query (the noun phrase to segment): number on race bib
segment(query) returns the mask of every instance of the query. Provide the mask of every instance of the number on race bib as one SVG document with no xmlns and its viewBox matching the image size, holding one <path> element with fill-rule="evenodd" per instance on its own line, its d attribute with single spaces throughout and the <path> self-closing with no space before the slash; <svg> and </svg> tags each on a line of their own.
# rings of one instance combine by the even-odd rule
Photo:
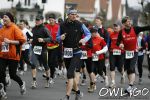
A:
<svg viewBox="0 0 150 100">
<path fill-rule="evenodd" d="M 98 61 L 99 60 L 99 56 L 96 54 L 92 54 L 92 61 Z"/>
<path fill-rule="evenodd" d="M 130 59 L 134 57 L 134 51 L 126 51 L 125 59 L 126 57 L 126 59 Z"/>
<path fill-rule="evenodd" d="M 64 58 L 72 58 L 73 56 L 73 49 L 71 48 L 64 48 Z"/>
<path fill-rule="evenodd" d="M 34 46 L 33 50 L 34 54 L 41 55 L 42 50 L 42 46 Z"/>
<path fill-rule="evenodd" d="M 80 59 L 87 59 L 88 58 L 87 55 L 87 51 L 82 51 L 82 54 Z"/>
<path fill-rule="evenodd" d="M 2 52 L 9 52 L 9 44 L 4 42 L 2 42 L 1 51 Z"/>
<path fill-rule="evenodd" d="M 121 55 L 121 50 L 118 49 L 114 49 L 113 51 L 113 55 Z"/>
</svg>

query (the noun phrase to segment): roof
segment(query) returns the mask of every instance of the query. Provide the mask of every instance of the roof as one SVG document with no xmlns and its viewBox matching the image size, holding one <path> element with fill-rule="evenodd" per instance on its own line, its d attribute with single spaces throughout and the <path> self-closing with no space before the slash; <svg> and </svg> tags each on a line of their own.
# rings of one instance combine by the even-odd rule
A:
<svg viewBox="0 0 150 100">
<path fill-rule="evenodd" d="M 94 8 L 95 0 L 67 0 L 64 2 L 68 3 L 72 3 L 77 4 L 77 9 L 79 13 L 93 13 L 95 9 Z"/>
</svg>

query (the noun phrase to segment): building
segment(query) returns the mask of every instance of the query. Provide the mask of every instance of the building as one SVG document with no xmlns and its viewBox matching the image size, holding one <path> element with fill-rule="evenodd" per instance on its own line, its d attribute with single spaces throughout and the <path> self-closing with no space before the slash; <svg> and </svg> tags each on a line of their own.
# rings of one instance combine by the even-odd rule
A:
<svg viewBox="0 0 150 100">
<path fill-rule="evenodd" d="M 107 20 L 113 20 L 111 21 L 120 20 L 121 17 L 122 19 L 122 16 L 126 15 L 125 6 L 125 0 L 66 0 L 65 2 L 66 10 L 70 9 L 68 8 L 73 8 L 77 9 L 80 17 L 83 17 L 87 19 L 87 20 L 91 20 L 91 21 L 96 17 L 94 16 L 100 15 L 104 15 L 102 16 L 106 17 Z"/>
<path fill-rule="evenodd" d="M 23 19 L 27 20 L 29 23 L 29 25 L 33 27 L 35 24 L 35 18 L 38 14 L 42 14 L 44 17 L 47 13 L 51 14 L 50 13 L 56 14 L 57 17 L 61 17 L 64 18 L 64 6 L 65 0 L 2 0 L 4 1 L 0 3 L 0 9 L 1 13 L 3 11 L 9 11 L 13 12 L 16 17 L 17 21 L 18 22 Z"/>
</svg>

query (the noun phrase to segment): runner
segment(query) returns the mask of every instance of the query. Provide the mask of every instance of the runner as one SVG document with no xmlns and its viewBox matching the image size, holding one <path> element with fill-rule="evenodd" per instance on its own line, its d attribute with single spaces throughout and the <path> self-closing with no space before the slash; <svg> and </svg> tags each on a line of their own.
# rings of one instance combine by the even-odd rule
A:
<svg viewBox="0 0 150 100">
<path fill-rule="evenodd" d="M 148 64 L 148 68 L 149 74 L 148 72 L 148 77 L 150 80 L 150 30 L 146 38 L 146 40 L 145 40 L 147 45 L 146 50 L 147 58 Z"/>
<path fill-rule="evenodd" d="M 142 27 L 135 26 L 137 27 L 135 27 L 131 25 L 131 20 L 129 16 L 124 16 L 126 17 L 122 18 L 122 23 L 124 28 L 120 31 L 118 37 L 117 42 L 117 46 L 121 47 L 119 48 L 124 48 L 125 52 L 125 60 L 124 65 L 125 71 L 127 71 L 128 76 L 129 84 L 128 88 L 124 91 L 129 94 L 132 92 L 132 91 L 134 87 L 133 87 L 135 79 L 135 65 L 137 61 L 138 55 L 137 40 L 137 35 L 142 31 L 149 30 L 150 28 L 150 26 Z M 123 44 L 120 42 L 123 41 Z"/>
<path fill-rule="evenodd" d="M 48 54 L 47 47 L 47 42 L 50 42 L 52 39 L 50 35 L 50 33 L 46 27 L 45 27 L 43 23 L 43 18 L 44 20 L 43 16 L 39 15 L 37 16 L 36 17 L 36 22 L 35 20 L 36 25 L 32 30 L 33 35 L 33 39 L 31 40 L 32 42 L 32 54 L 31 58 L 32 66 L 31 65 L 32 71 L 32 75 L 33 79 L 32 86 L 33 89 L 37 87 L 36 76 L 36 67 L 38 66 L 37 63 L 37 62 L 41 63 L 38 61 L 41 61 L 45 69 L 46 77 L 47 75 L 46 81 L 45 88 L 48 88 L 49 86 L 49 82 L 50 72 L 48 64 L 48 59 L 47 52 Z"/>
<path fill-rule="evenodd" d="M 24 37 L 22 32 L 21 31 L 14 23 L 14 18 L 12 14 L 8 12 L 6 12 L 5 14 L 4 12 L 3 18 L 4 28 L 3 26 L 0 30 L 0 66 L 0 86 L 1 90 L 0 91 L 2 95 L 2 99 L 6 99 L 6 85 L 7 85 L 5 80 L 6 74 L 6 67 L 8 67 L 9 71 L 10 78 L 17 82 L 19 84 L 20 88 L 20 92 L 22 95 L 26 93 L 26 90 L 25 81 L 21 81 L 23 80 L 16 74 L 18 66 L 18 63 L 20 59 L 21 54 L 21 50 L 20 49 L 22 45 L 25 41 L 25 37 Z M 4 92 L 3 90 L 4 88 Z"/>
<path fill-rule="evenodd" d="M 123 68 L 124 60 L 124 50 L 123 50 L 116 45 L 117 40 L 120 29 L 120 26 L 116 24 L 114 24 L 113 27 L 114 33 L 113 31 L 110 35 L 110 43 L 109 52 L 110 52 L 109 54 L 110 68 L 111 81 L 110 88 L 114 88 L 116 86 L 115 81 L 115 68 L 116 66 L 118 70 L 121 74 L 121 83 L 124 83 L 125 78 L 124 75 L 124 66 Z"/>
<path fill-rule="evenodd" d="M 109 45 L 109 34 L 105 28 L 104 28 L 102 24 L 103 24 L 103 18 L 99 16 L 98 15 L 95 19 L 95 23 L 97 28 L 98 28 L 98 32 L 101 37 L 104 38 L 104 39 L 107 44 L 108 47 Z M 105 60 L 106 64 L 105 62 L 105 67 L 102 68 L 104 68 L 103 71 L 105 75 L 103 75 L 107 77 L 105 78 L 104 82 L 105 80 L 105 85 L 108 86 L 109 85 L 107 73 L 106 69 L 106 65 L 110 65 L 108 64 L 109 62 L 108 57 L 109 59 L 108 54 L 109 56 L 108 51 L 105 55 Z"/>
<path fill-rule="evenodd" d="M 84 44 L 90 39 L 91 35 L 89 31 L 84 24 L 83 24 L 76 20 L 77 12 L 77 10 L 69 10 L 67 16 L 68 14 L 68 19 L 66 19 L 66 21 L 60 25 L 60 27 L 57 36 L 58 41 L 62 41 L 63 42 L 64 52 L 64 60 L 67 70 L 67 75 L 68 81 L 67 85 L 66 96 L 60 100 L 69 100 L 71 91 L 74 83 L 75 87 L 76 94 L 75 99 L 76 100 L 77 100 L 84 95 L 82 94 L 84 93 L 80 92 L 80 91 L 76 82 L 77 82 L 76 79 L 78 76 L 75 76 L 75 71 L 78 71 L 78 73 L 80 72 L 80 68 L 81 64 L 80 65 L 81 49 L 79 48 L 79 44 Z M 86 36 L 82 39 L 81 40 L 83 34 Z"/>
<path fill-rule="evenodd" d="M 106 43 L 103 38 L 99 35 L 98 30 L 96 27 L 94 27 L 90 30 L 92 34 L 93 49 L 92 47 L 92 72 L 95 72 L 96 69 L 97 73 L 98 74 L 102 76 L 105 81 L 107 77 L 108 78 L 103 72 L 103 70 L 105 66 L 105 61 L 104 57 L 105 59 L 104 55 L 108 50 L 108 48 L 106 44 Z M 105 84 L 105 86 L 109 86 L 107 85 Z M 94 90 L 94 85 L 93 88 Z"/>
<path fill-rule="evenodd" d="M 53 14 L 52 13 L 49 17 L 49 24 L 46 25 L 46 26 L 51 33 L 52 37 L 52 43 L 48 43 L 47 45 L 48 51 L 48 64 L 50 68 L 50 72 L 51 76 L 50 74 L 51 79 L 50 80 L 50 84 L 54 84 L 54 76 L 55 70 L 58 66 L 58 53 L 59 47 L 58 49 L 59 45 L 56 41 L 56 35 L 58 31 L 59 26 L 56 22 L 56 16 Z"/>
<path fill-rule="evenodd" d="M 31 64 L 29 60 L 29 52 L 30 44 L 30 40 L 33 36 L 33 35 L 30 30 L 29 31 L 26 27 L 26 23 L 25 25 L 26 21 L 25 20 L 21 20 L 19 24 L 19 27 L 22 31 L 26 39 L 26 41 L 22 46 L 22 53 L 20 61 L 20 68 L 19 66 L 20 73 L 18 74 L 23 75 L 24 74 L 25 68 L 24 67 L 26 63 L 30 66 L 31 66 Z"/>
</svg>

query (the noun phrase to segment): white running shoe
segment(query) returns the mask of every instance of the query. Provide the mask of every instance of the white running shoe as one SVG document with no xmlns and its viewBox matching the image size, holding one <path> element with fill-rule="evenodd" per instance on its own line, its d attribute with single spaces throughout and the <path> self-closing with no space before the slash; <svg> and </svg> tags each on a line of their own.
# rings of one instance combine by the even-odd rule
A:
<svg viewBox="0 0 150 100">
<path fill-rule="evenodd" d="M 27 94 L 26 93 L 26 86 L 25 81 L 23 81 L 23 85 L 20 87 L 20 91 L 21 95 Z"/>
<path fill-rule="evenodd" d="M 37 82 L 35 81 L 33 81 L 31 86 L 33 90 L 34 89 L 37 87 Z"/>
</svg>

